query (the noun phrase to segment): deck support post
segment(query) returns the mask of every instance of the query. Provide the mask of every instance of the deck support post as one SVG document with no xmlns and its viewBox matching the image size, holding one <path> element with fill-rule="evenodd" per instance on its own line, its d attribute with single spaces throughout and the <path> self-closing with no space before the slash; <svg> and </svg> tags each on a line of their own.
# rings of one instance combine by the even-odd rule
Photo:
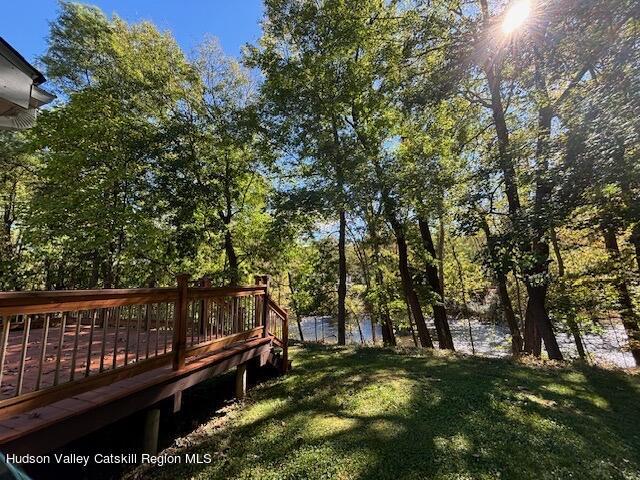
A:
<svg viewBox="0 0 640 480">
<path fill-rule="evenodd" d="M 235 386 L 235 395 L 236 399 L 242 399 L 246 396 L 247 384 L 247 362 L 239 364 L 236 369 Z"/>
<path fill-rule="evenodd" d="M 160 409 L 154 408 L 147 411 L 145 421 L 144 432 L 143 451 L 151 455 L 156 455 L 158 451 L 159 424 L 160 422 Z"/>
<path fill-rule="evenodd" d="M 172 410 L 174 414 L 180 412 L 180 411 L 182 407 L 182 391 L 179 391 L 174 394 L 172 398 L 173 402 L 173 408 Z"/>
</svg>

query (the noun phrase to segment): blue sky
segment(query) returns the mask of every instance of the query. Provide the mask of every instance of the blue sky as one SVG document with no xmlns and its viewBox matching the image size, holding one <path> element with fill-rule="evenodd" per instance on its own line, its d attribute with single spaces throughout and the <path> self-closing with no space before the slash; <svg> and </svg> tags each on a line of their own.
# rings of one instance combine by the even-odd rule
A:
<svg viewBox="0 0 640 480">
<path fill-rule="evenodd" d="M 259 38 L 260 30 L 259 22 L 263 12 L 261 0 L 94 0 L 80 2 L 98 6 L 109 16 L 114 13 L 128 21 L 150 20 L 162 30 L 170 30 L 185 51 L 189 53 L 203 38 L 205 34 L 211 34 L 219 38 L 226 53 L 232 55 L 238 55 L 242 46 L 246 43 L 255 41 Z M 4 0 L 1 7 L 3 19 L 0 25 L 0 35 L 22 54 L 28 60 L 32 62 L 45 51 L 49 22 L 55 19 L 58 5 L 57 0 L 35 0 L 31 2 L 8 0 Z"/>
</svg>

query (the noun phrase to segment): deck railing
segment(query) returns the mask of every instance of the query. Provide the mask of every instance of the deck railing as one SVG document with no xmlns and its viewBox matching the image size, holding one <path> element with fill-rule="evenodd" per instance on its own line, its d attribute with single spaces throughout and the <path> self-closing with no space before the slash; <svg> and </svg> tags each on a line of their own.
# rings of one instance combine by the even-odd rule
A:
<svg viewBox="0 0 640 480">
<path fill-rule="evenodd" d="M 267 281 L 262 277 L 257 285 L 248 286 L 213 288 L 205 281 L 196 286 L 189 286 L 189 276 L 179 275 L 177 288 L 28 292 L 14 292 L 0 293 L 0 415 L 22 411 L 126 378 L 155 368 L 172 366 L 176 370 L 183 368 L 190 358 L 209 353 L 236 342 L 262 336 L 273 335 L 275 344 L 286 347 L 286 313 L 269 299 Z"/>
<path fill-rule="evenodd" d="M 282 360 L 281 367 L 284 373 L 288 368 L 288 313 L 273 301 L 274 300 L 269 299 L 268 318 L 267 324 L 268 326 L 268 330 L 274 338 L 274 343 L 278 346 L 282 348 Z"/>
</svg>

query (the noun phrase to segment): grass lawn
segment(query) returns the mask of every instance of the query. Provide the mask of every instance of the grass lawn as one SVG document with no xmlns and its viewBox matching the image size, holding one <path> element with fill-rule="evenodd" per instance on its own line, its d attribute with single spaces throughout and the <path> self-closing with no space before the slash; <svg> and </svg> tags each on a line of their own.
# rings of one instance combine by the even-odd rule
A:
<svg viewBox="0 0 640 480">
<path fill-rule="evenodd" d="M 225 417 L 205 425 L 177 452 L 212 453 L 213 463 L 206 465 L 172 465 L 147 471 L 144 478 L 183 479 L 223 479 L 234 478 L 257 479 L 430 479 L 504 478 L 595 479 L 640 479 L 640 377 L 585 367 L 569 368 L 524 366 L 510 361 L 432 353 L 404 352 L 370 348 L 307 346 L 292 348 L 293 370 L 288 376 L 265 383 L 252 391 L 249 400 L 229 410 Z"/>
</svg>

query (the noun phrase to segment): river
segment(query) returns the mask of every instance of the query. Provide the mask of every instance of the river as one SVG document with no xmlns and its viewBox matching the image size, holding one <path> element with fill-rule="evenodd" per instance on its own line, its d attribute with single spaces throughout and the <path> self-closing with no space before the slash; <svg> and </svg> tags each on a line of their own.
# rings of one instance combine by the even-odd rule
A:
<svg viewBox="0 0 640 480">
<path fill-rule="evenodd" d="M 480 321 L 476 319 L 471 320 L 471 336 L 469 332 L 469 322 L 465 319 L 449 319 L 450 326 L 456 350 L 460 352 L 491 357 L 504 357 L 510 355 L 510 333 L 505 325 Z M 630 352 L 622 350 L 626 345 L 626 334 L 621 323 L 615 319 L 602 325 L 602 334 L 583 334 L 583 340 L 590 363 L 602 366 L 612 366 L 622 368 L 630 368 L 634 366 L 634 361 Z M 307 317 L 302 320 L 302 328 L 305 341 L 315 341 L 330 344 L 337 344 L 337 324 L 332 317 Z M 347 326 L 346 341 L 350 344 L 365 344 L 372 345 L 374 337 L 370 321 L 365 318 L 358 323 L 351 320 Z M 571 335 L 560 331 L 557 338 L 565 358 L 571 359 L 579 358 Z M 399 344 L 407 346 L 414 345 L 410 332 L 399 332 L 398 337 Z M 298 325 L 292 321 L 289 330 L 290 338 L 299 340 Z M 380 326 L 376 325 L 375 344 L 382 345 L 382 338 Z M 430 327 L 433 337 L 435 338 L 434 330 Z"/>
</svg>

